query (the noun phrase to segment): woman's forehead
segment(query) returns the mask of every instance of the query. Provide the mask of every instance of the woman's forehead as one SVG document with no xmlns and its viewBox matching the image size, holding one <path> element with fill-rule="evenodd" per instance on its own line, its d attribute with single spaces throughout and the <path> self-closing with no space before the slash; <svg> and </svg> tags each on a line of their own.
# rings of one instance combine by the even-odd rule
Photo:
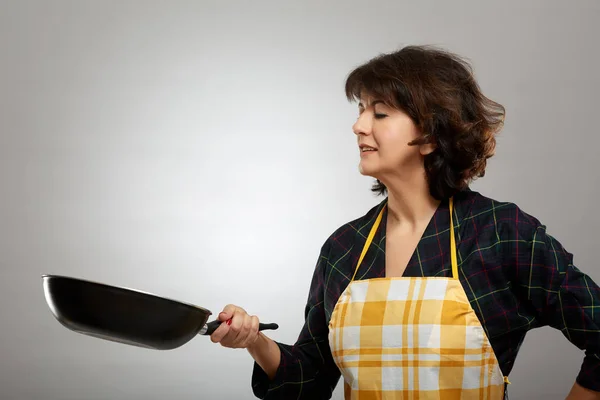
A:
<svg viewBox="0 0 600 400">
<path fill-rule="evenodd" d="M 372 94 L 365 91 L 361 91 L 360 96 L 358 100 L 359 105 L 365 107 L 369 106 L 373 106 L 376 104 L 380 103 L 384 103 L 384 101 L 378 96 Z"/>
<path fill-rule="evenodd" d="M 373 107 L 379 104 L 386 106 L 388 105 L 384 100 L 378 97 L 372 96 L 368 96 L 362 97 L 362 95 L 358 102 L 358 107 L 362 108 Z"/>
</svg>

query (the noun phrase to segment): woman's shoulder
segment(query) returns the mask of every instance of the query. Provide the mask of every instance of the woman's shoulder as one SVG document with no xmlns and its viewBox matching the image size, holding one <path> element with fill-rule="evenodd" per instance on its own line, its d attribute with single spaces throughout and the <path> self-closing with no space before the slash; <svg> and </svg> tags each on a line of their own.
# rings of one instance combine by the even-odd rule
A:
<svg viewBox="0 0 600 400">
<path fill-rule="evenodd" d="M 494 229 L 502 236 L 510 235 L 512 237 L 518 236 L 522 238 L 532 237 L 539 228 L 546 228 L 540 220 L 513 201 L 494 198 L 472 190 L 467 190 L 459 193 L 455 196 L 455 202 L 458 215 L 464 224 L 483 229 Z"/>
<path fill-rule="evenodd" d="M 365 240 L 369 232 L 380 212 L 387 202 L 387 197 L 377 204 L 373 206 L 360 215 L 342 224 L 335 228 L 326 240 L 323 246 L 331 251 L 338 251 L 347 252 L 355 244 L 357 240 Z"/>
</svg>

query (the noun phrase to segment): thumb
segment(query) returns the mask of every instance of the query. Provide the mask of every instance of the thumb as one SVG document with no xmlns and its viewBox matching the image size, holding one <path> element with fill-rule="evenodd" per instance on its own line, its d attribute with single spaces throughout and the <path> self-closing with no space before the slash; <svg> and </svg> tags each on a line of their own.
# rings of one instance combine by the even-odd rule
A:
<svg viewBox="0 0 600 400">
<path fill-rule="evenodd" d="M 235 311 L 236 311 L 237 307 L 231 304 L 230 304 L 225 307 L 224 308 L 222 312 L 218 314 L 218 320 L 222 322 L 228 320 L 232 318 Z"/>
</svg>

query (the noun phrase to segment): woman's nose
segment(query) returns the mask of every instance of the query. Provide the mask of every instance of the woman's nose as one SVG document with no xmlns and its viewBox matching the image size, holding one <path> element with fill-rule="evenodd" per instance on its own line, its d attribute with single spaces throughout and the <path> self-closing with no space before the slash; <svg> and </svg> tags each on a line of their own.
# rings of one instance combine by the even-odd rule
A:
<svg viewBox="0 0 600 400">
<path fill-rule="evenodd" d="M 359 136 L 360 135 L 366 135 L 370 134 L 371 129 L 371 125 L 368 118 L 367 113 L 362 113 L 358 118 L 355 123 L 354 123 L 352 128 L 355 135 Z"/>
</svg>

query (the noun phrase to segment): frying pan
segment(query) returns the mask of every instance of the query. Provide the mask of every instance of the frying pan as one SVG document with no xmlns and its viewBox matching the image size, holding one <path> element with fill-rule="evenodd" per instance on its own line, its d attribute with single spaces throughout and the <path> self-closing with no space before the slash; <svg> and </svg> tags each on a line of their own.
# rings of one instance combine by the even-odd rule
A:
<svg viewBox="0 0 600 400">
<path fill-rule="evenodd" d="M 55 318 L 65 327 L 78 333 L 106 340 L 134 346 L 158 350 L 170 350 L 182 346 L 197 335 L 210 335 L 223 323 L 217 320 L 207 323 L 212 312 L 204 308 L 162 297 L 149 293 L 66 276 L 54 275 L 42 275 L 45 298 L 48 305 Z M 261 323 L 258 330 L 278 329 L 278 325 Z"/>
</svg>

